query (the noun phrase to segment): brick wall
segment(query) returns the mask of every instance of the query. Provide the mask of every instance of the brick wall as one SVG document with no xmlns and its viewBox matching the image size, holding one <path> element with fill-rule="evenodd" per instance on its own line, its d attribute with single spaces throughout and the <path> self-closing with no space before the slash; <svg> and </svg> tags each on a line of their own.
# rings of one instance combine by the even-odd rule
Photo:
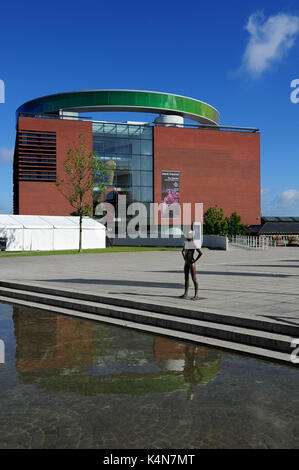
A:
<svg viewBox="0 0 299 470">
<path fill-rule="evenodd" d="M 229 215 L 234 211 L 241 215 L 243 224 L 260 224 L 260 133 L 195 129 L 186 128 L 162 127 L 156 126 L 154 130 L 154 201 L 161 203 L 161 171 L 180 171 L 180 185 L 181 203 L 188 202 L 202 202 L 204 213 L 209 207 L 217 205 L 223 208 L 225 215 Z"/>
<path fill-rule="evenodd" d="M 14 212 L 20 214 L 45 215 L 68 215 L 74 210 L 68 201 L 57 187 L 54 181 L 20 181 L 15 179 L 14 187 L 15 197 L 15 208 Z M 67 151 L 72 145 L 73 141 L 77 140 L 81 132 L 86 138 L 86 147 L 90 153 L 93 149 L 92 142 L 92 126 L 91 122 L 64 120 L 54 119 L 38 118 L 20 117 L 17 128 L 18 132 L 25 131 L 43 131 L 56 133 L 56 168 L 57 178 L 62 178 L 64 174 L 63 162 L 67 157 Z"/>
</svg>

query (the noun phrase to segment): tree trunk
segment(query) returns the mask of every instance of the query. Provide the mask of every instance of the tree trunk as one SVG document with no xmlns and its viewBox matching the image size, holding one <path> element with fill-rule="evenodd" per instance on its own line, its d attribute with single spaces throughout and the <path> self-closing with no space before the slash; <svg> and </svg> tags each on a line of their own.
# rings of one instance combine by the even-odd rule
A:
<svg viewBox="0 0 299 470">
<path fill-rule="evenodd" d="M 82 215 L 80 212 L 79 221 L 79 252 L 82 252 Z"/>
</svg>

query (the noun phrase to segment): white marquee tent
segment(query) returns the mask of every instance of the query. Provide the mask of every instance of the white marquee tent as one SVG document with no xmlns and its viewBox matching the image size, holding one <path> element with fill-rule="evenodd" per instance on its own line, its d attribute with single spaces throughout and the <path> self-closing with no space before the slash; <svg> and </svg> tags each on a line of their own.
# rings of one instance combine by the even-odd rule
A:
<svg viewBox="0 0 299 470">
<path fill-rule="evenodd" d="M 69 216 L 49 216 L 27 215 L 10 215 L 0 214 L 0 239 L 6 239 L 6 251 L 45 251 L 71 249 L 77 249 L 79 245 L 79 217 Z M 84 217 L 82 223 L 82 249 L 101 248 L 105 248 L 106 244 L 105 227 L 100 223 L 88 217 Z"/>
</svg>

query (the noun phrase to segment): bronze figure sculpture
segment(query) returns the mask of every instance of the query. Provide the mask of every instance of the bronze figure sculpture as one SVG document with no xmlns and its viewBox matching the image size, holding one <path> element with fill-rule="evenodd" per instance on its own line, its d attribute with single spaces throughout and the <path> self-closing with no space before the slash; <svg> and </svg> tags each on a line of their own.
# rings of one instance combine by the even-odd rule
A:
<svg viewBox="0 0 299 470">
<path fill-rule="evenodd" d="M 194 285 L 195 294 L 192 300 L 196 300 L 199 299 L 198 292 L 199 287 L 198 285 L 198 281 L 196 277 L 196 269 L 195 264 L 202 255 L 202 251 L 196 245 L 194 241 L 194 232 L 190 231 L 187 237 L 187 241 L 184 246 L 182 250 L 182 254 L 185 261 L 184 269 L 185 281 L 185 293 L 179 298 L 188 299 L 189 282 L 189 278 L 190 274 Z M 198 254 L 196 258 L 193 257 L 196 250 Z"/>
</svg>

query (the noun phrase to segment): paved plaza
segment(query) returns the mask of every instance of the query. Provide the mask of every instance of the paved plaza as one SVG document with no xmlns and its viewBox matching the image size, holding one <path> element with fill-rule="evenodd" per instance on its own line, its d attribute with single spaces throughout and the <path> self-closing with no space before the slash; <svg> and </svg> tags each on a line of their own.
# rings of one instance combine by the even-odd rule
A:
<svg viewBox="0 0 299 470">
<path fill-rule="evenodd" d="M 196 301 L 179 299 L 184 290 L 183 258 L 180 251 L 134 252 L 91 254 L 14 257 L 0 258 L 0 280 L 5 281 L 10 280 L 85 292 L 109 295 L 172 306 L 181 306 L 205 312 L 211 312 L 282 323 L 288 325 L 299 325 L 299 247 L 279 247 L 259 250 L 230 247 L 229 251 L 203 249 L 203 255 L 197 264 L 197 270 L 200 288 L 200 300 Z M 190 295 L 194 294 L 192 282 L 190 279 Z"/>
</svg>

